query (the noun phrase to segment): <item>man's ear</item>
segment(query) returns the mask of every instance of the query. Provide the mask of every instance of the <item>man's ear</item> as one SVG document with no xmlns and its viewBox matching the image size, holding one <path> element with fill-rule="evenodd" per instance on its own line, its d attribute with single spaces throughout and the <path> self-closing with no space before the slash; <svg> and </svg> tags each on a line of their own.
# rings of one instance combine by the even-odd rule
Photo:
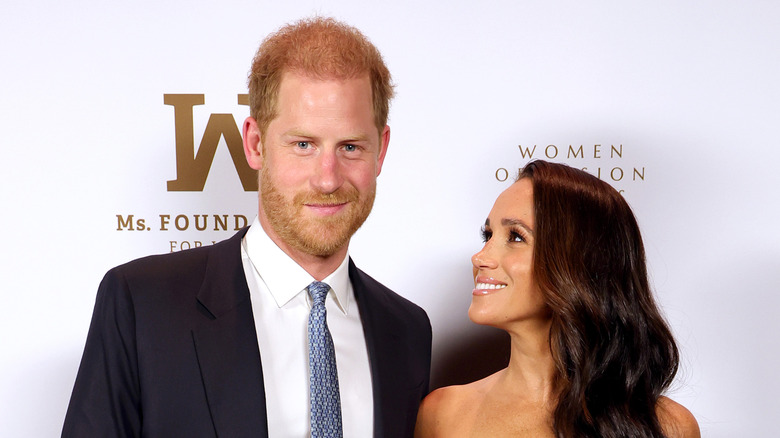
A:
<svg viewBox="0 0 780 438">
<path fill-rule="evenodd" d="M 242 128 L 242 133 L 244 150 L 247 162 L 252 169 L 261 171 L 263 162 L 262 145 L 261 135 L 256 120 L 251 117 L 247 117 L 244 122 Z"/>
<path fill-rule="evenodd" d="M 383 130 L 380 136 L 380 149 L 377 164 L 377 177 L 381 172 L 382 166 L 385 158 L 390 139 L 390 129 L 389 125 L 386 125 Z"/>
</svg>

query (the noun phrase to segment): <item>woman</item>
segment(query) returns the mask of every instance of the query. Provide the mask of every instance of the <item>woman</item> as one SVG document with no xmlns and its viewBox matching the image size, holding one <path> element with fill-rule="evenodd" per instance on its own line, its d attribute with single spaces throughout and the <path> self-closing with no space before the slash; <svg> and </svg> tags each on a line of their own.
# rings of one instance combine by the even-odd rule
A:
<svg viewBox="0 0 780 438">
<path fill-rule="evenodd" d="M 637 223 L 627 203 L 617 191 L 594 176 L 564 165 L 535 160 L 522 170 L 517 181 L 499 196 L 483 227 L 484 248 L 472 257 L 475 282 L 469 316 L 475 323 L 499 327 L 511 335 L 511 357 L 506 369 L 470 384 L 437 389 L 424 400 L 418 416 L 415 437 L 700 437 L 699 427 L 688 409 L 661 395 L 672 381 L 678 367 L 678 351 L 669 329 L 660 314 L 649 289 L 643 245 Z"/>
</svg>

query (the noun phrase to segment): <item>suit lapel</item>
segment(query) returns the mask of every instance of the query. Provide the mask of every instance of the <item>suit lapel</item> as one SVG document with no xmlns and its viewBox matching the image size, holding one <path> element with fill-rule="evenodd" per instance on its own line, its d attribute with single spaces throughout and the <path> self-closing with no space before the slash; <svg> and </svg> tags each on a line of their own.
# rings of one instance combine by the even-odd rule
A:
<svg viewBox="0 0 780 438">
<path fill-rule="evenodd" d="M 229 240 L 216 244 L 211 248 L 204 278 L 198 297 L 198 302 L 208 319 L 192 331 L 198 360 L 216 435 L 224 437 L 250 437 L 267 436 L 267 421 L 262 370 L 250 297 L 241 259 L 240 243 L 247 229 L 244 229 Z"/>
<path fill-rule="evenodd" d="M 193 330 L 192 335 L 216 435 L 220 437 L 268 437 L 266 405 L 261 362 L 249 292 L 241 258 L 240 244 L 246 228 L 228 240 L 214 245 L 211 249 L 202 285 L 198 297 L 198 304 L 208 318 Z M 375 285 L 375 281 L 360 271 L 350 259 L 349 271 L 360 313 L 370 362 L 374 403 L 374 437 L 403 437 L 408 416 L 417 412 L 405 412 L 403 406 L 417 406 L 414 399 L 421 390 L 407 379 L 405 374 L 406 364 L 401 360 L 409 354 L 394 329 L 403 323 L 403 317 L 395 314 L 386 292 Z"/>
<path fill-rule="evenodd" d="M 375 281 L 355 267 L 354 263 L 350 260 L 349 271 L 360 313 L 369 357 L 372 379 L 374 403 L 374 437 L 400 437 L 408 434 L 405 430 L 409 415 L 416 415 L 416 408 L 411 412 L 406 412 L 406 406 L 416 407 L 420 397 L 413 401 L 415 394 L 425 390 L 419 388 L 427 383 L 421 381 L 416 388 L 413 382 L 409 382 L 406 365 L 403 361 L 409 354 L 395 330 L 399 324 L 403 324 L 403 319 L 391 311 L 395 307 L 389 303 L 385 291 L 372 286 Z"/>
</svg>

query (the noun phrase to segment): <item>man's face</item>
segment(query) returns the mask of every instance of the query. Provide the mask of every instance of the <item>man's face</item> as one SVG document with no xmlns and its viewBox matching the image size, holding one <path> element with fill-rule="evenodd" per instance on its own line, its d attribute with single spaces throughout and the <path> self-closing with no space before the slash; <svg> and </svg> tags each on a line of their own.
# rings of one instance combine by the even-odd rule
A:
<svg viewBox="0 0 780 438">
<path fill-rule="evenodd" d="M 344 80 L 321 80 L 286 72 L 281 82 L 277 102 L 277 117 L 272 120 L 257 146 L 259 150 L 254 158 L 247 152 L 250 165 L 259 170 L 260 184 L 260 221 L 275 241 L 285 249 L 318 256 L 329 256 L 346 247 L 352 235 L 363 223 L 371 211 L 375 195 L 376 178 L 380 171 L 389 138 L 389 128 L 385 127 L 381 135 L 374 124 L 371 87 L 368 76 Z"/>
</svg>

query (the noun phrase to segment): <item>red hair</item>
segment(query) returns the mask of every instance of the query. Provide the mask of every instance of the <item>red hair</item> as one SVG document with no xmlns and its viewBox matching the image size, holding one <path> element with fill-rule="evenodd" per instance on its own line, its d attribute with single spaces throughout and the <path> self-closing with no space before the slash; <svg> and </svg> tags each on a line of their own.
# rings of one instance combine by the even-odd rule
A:
<svg viewBox="0 0 780 438">
<path fill-rule="evenodd" d="M 251 71 L 248 79 L 250 114 L 257 122 L 260 132 L 264 134 L 269 124 L 277 115 L 277 96 L 284 72 L 292 72 L 319 79 L 349 79 L 368 75 L 371 85 L 375 124 L 380 134 L 387 123 L 390 100 L 393 96 L 393 87 L 389 71 L 376 47 L 357 29 L 330 18 L 315 17 L 288 24 L 266 38 L 259 48 L 253 60 Z"/>
</svg>

